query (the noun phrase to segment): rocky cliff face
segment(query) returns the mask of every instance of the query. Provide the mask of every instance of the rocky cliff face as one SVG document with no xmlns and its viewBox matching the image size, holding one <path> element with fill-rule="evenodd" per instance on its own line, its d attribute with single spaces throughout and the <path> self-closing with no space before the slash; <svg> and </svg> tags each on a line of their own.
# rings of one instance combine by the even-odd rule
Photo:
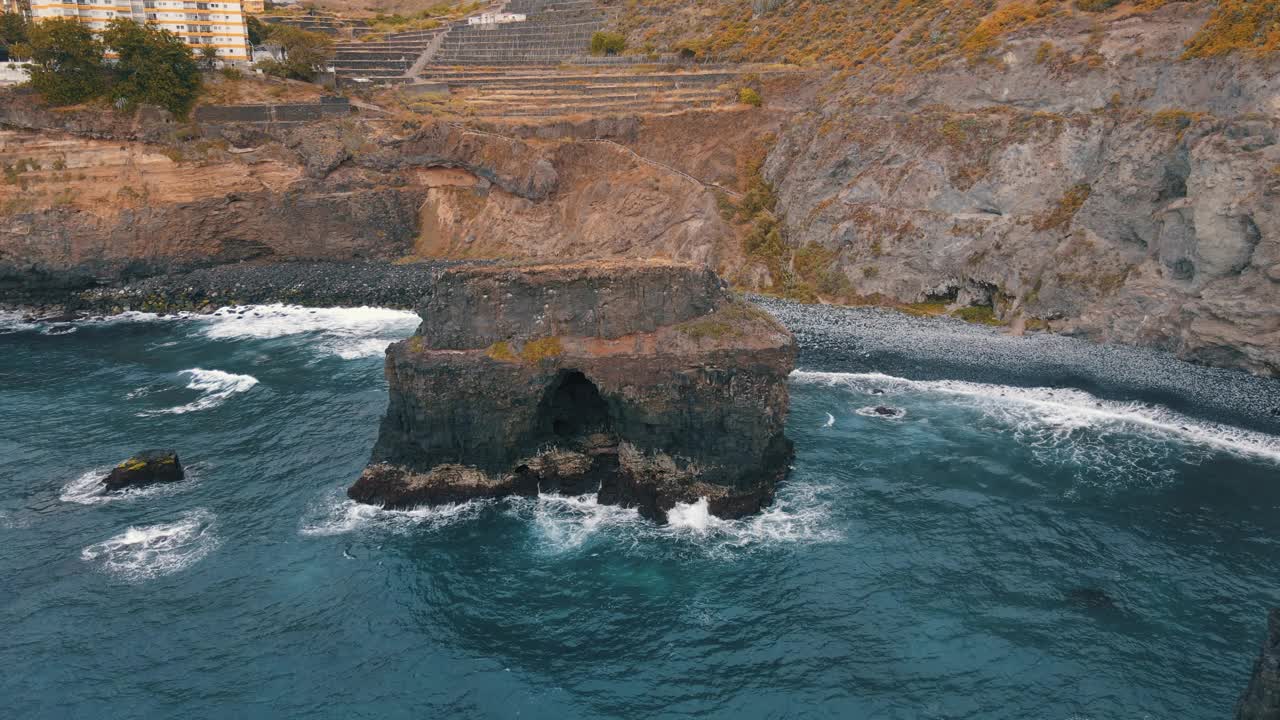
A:
<svg viewBox="0 0 1280 720">
<path fill-rule="evenodd" d="M 1273 609 L 1269 615 L 1268 632 L 1248 686 L 1237 706 L 1236 713 L 1237 720 L 1280 720 L 1280 609 Z"/>
<path fill-rule="evenodd" d="M 667 256 L 721 264 L 740 260 L 734 230 L 719 214 L 714 193 L 699 182 L 645 162 L 618 144 L 507 137 L 421 118 L 413 123 L 351 118 L 283 129 L 232 123 L 195 127 L 174 123 L 162 114 L 141 112 L 133 116 L 47 109 L 18 92 L 0 103 L 0 163 L 6 174 L 0 186 L 0 302 L 49 302 L 71 290 L 233 262 L 380 260 L 433 257 Z"/>
<path fill-rule="evenodd" d="M 1280 375 L 1280 216 L 1275 205 L 1280 149 L 1274 64 L 1239 56 L 1224 60 L 1183 60 L 1182 46 L 1203 22 L 1203 11 L 1171 6 L 1150 15 L 1071 21 L 1007 36 L 998 60 L 919 75 L 870 71 L 848 77 L 822 107 L 788 129 L 772 152 L 764 174 L 776 187 L 789 246 L 821 248 L 834 275 L 815 272 L 808 277 L 832 296 L 987 307 L 996 319 L 1018 327 L 1045 327 L 1102 340 L 1160 347 L 1197 361 Z"/>
<path fill-rule="evenodd" d="M 656 262 L 609 262 L 560 266 L 466 268 L 443 272 L 418 309 L 425 321 L 416 335 L 389 348 L 386 363 L 391 398 L 369 469 L 348 493 L 362 502 L 401 506 L 544 491 L 585 492 L 599 489 L 601 502 L 637 507 L 645 516 L 661 520 L 676 503 L 707 498 L 712 513 L 730 517 L 756 511 L 772 498 L 774 484 L 786 474 L 792 451 L 783 433 L 788 401 L 786 378 L 794 364 L 795 344 L 789 333 L 767 314 L 729 295 L 712 272 L 694 266 Z"/>
</svg>

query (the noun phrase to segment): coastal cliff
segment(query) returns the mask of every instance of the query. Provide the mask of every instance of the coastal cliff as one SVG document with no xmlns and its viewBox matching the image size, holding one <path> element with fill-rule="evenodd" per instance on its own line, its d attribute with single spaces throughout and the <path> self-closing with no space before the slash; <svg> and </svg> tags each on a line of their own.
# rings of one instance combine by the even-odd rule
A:
<svg viewBox="0 0 1280 720">
<path fill-rule="evenodd" d="M 675 504 L 707 500 L 710 513 L 728 518 L 754 512 L 772 499 L 775 484 L 786 475 L 793 449 L 783 433 L 788 403 L 787 379 L 797 353 L 793 337 L 772 317 L 726 292 L 712 271 L 690 265 L 631 261 L 538 266 L 456 268 L 440 274 L 417 309 L 424 321 L 417 334 L 388 348 L 386 367 L 391 396 L 370 466 L 348 493 L 358 501 L 396 507 L 551 491 L 574 494 L 599 490 L 600 502 L 638 508 L 643 516 L 663 520 Z"/>
<path fill-rule="evenodd" d="M 670 258 L 707 264 L 738 287 L 811 302 L 887 305 L 918 314 L 948 314 L 1021 332 L 1048 331 L 1166 350 L 1188 361 L 1280 375 L 1280 215 L 1275 208 L 1280 151 L 1275 48 L 1249 46 L 1210 3 L 963 3 L 948 13 L 926 3 L 887 8 L 789 2 L 760 3 L 754 8 L 717 0 L 712 24 L 687 22 L 694 6 L 644 0 L 626 6 L 619 26 L 713 59 L 793 63 L 808 70 L 784 80 L 747 80 L 764 105 L 511 123 L 499 126 L 373 112 L 280 130 L 226 123 L 195 127 L 163 117 L 42 109 L 18 92 L 1 104 L 0 156 L 10 182 L 0 185 L 0 290 L 8 302 L 231 262 L 455 259 Z"/>
<path fill-rule="evenodd" d="M 938 69 L 924 79 L 883 74 L 851 77 L 827 103 L 785 132 L 770 157 L 764 174 L 775 184 L 791 244 L 831 260 L 816 276 L 833 294 L 982 308 L 993 322 L 1081 335 L 1095 340 L 1157 347 L 1205 364 L 1241 367 L 1266 375 L 1280 374 L 1280 214 L 1276 209 L 1279 122 L 1275 114 L 1276 85 L 1273 60 L 1183 58 L 1183 48 L 1205 19 L 1197 8 L 1170 6 L 1152 14 L 1134 14 L 1105 24 L 1082 16 L 1009 35 L 998 57 L 969 69 Z"/>
</svg>

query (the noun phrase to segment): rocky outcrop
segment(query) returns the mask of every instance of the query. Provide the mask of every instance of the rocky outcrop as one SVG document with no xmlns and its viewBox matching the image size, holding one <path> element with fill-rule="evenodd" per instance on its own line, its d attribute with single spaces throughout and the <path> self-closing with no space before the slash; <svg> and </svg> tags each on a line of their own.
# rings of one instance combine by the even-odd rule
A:
<svg viewBox="0 0 1280 720">
<path fill-rule="evenodd" d="M 136 454 L 114 468 L 102 482 L 107 491 L 116 491 L 131 487 L 137 487 L 160 483 L 176 482 L 184 479 L 185 473 L 176 452 L 172 450 L 147 450 Z"/>
<path fill-rule="evenodd" d="M 1280 608 L 1272 610 L 1269 616 L 1267 635 L 1264 641 L 1261 653 L 1255 664 L 1250 681 L 1236 708 L 1236 720 L 1280 720 Z"/>
<path fill-rule="evenodd" d="M 786 378 L 794 364 L 795 346 L 791 335 L 767 314 L 727 293 L 712 271 L 690 265 L 651 261 L 457 268 L 441 273 L 418 307 L 424 321 L 416 335 L 389 348 L 385 365 L 391 396 L 369 467 L 348 493 L 355 500 L 395 507 L 550 491 L 578 493 L 598 490 L 600 501 L 638 508 L 646 517 L 662 520 L 674 504 L 706 498 L 713 514 L 730 518 L 755 511 L 771 500 L 775 484 L 786 474 L 793 449 L 783 434 L 788 402 Z"/>
</svg>

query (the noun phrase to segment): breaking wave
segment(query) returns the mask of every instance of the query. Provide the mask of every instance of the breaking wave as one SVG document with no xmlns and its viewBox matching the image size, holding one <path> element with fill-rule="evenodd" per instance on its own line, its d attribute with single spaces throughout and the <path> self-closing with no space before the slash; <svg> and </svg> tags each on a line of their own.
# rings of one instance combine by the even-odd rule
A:
<svg viewBox="0 0 1280 720">
<path fill-rule="evenodd" d="M 411 312 L 377 307 L 335 308 L 310 308 L 280 304 L 227 307 L 197 318 L 202 324 L 202 334 L 211 339 L 269 339 L 302 334 L 314 334 L 320 341 L 318 346 L 328 353 L 346 359 L 378 356 L 384 353 L 388 345 L 411 334 L 420 322 L 419 316 Z"/>
<path fill-rule="evenodd" d="M 300 533 L 307 536 L 332 536 L 370 529 L 377 529 L 397 533 L 439 529 L 462 521 L 475 519 L 488 503 L 484 501 L 472 501 L 459 504 L 417 508 L 409 510 L 389 510 L 373 505 L 358 503 L 348 498 L 336 494 L 315 505 L 303 522 Z"/>
<path fill-rule="evenodd" d="M 218 370 L 208 370 L 200 368 L 185 369 L 178 374 L 190 376 L 186 388 L 199 391 L 201 395 L 195 400 L 186 404 L 162 410 L 139 412 L 139 417 L 158 414 L 183 414 L 216 407 L 235 394 L 248 391 L 259 382 L 254 376 L 229 373 Z M 147 394 L 140 389 L 133 392 Z"/>
<path fill-rule="evenodd" d="M 99 564 L 107 572 L 130 581 L 141 581 L 177 572 L 193 564 L 213 551 L 220 543 L 215 533 L 215 516 L 206 510 L 198 509 L 183 514 L 175 522 L 143 526 L 133 526 L 106 541 L 88 546 L 81 551 L 82 560 Z"/>
<path fill-rule="evenodd" d="M 535 498 L 512 498 L 510 512 L 530 520 L 539 546 L 553 553 L 563 553 L 581 549 L 597 538 L 604 539 L 614 546 L 641 543 L 647 546 L 666 541 L 689 544 L 700 551 L 717 555 L 754 546 L 831 541 L 842 537 L 831 519 L 829 504 L 819 496 L 825 488 L 799 483 L 785 486 L 774 504 L 760 513 L 743 519 L 725 520 L 711 515 L 706 498 L 687 504 L 677 504 L 668 514 L 668 524 L 659 525 L 642 518 L 635 509 L 599 504 L 596 494 L 569 496 L 542 494 Z"/>
<path fill-rule="evenodd" d="M 1126 434 L 1172 440 L 1209 450 L 1226 452 L 1280 463 L 1280 437 L 1223 424 L 1199 420 L 1151 403 L 1104 400 L 1082 390 L 1040 387 L 1018 387 L 951 380 L 917 381 L 876 373 L 851 373 L 794 371 L 790 377 L 795 383 L 840 386 L 863 392 L 882 390 L 887 394 L 922 393 L 974 408 L 986 417 L 1011 429 L 1019 440 L 1033 447 L 1047 448 L 1076 441 L 1084 430 L 1101 439 Z"/>
</svg>

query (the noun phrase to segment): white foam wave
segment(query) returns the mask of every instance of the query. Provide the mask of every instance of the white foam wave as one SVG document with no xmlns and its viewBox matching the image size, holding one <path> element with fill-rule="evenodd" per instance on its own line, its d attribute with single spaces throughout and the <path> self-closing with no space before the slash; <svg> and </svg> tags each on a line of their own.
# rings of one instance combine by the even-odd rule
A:
<svg viewBox="0 0 1280 720">
<path fill-rule="evenodd" d="M 251 375 L 234 374 L 218 370 L 208 370 L 200 368 L 192 368 L 178 373 L 190 377 L 187 388 L 201 392 L 201 396 L 187 404 L 162 410 L 139 412 L 139 416 L 159 414 L 182 414 L 206 409 L 218 406 L 234 394 L 248 391 L 259 382 Z"/>
<path fill-rule="evenodd" d="M 388 510 L 377 506 L 359 503 L 348 498 L 335 495 L 320 503 L 303 522 L 300 533 L 309 536 L 328 536 L 344 534 L 367 529 L 378 529 L 399 533 L 415 530 L 434 530 L 463 521 L 476 518 L 485 505 L 485 501 L 473 501 L 459 504 L 418 508 L 410 510 Z"/>
<path fill-rule="evenodd" d="M 668 525 L 663 528 L 667 533 L 692 537 L 722 548 L 795 543 L 827 542 L 841 538 L 839 531 L 832 526 L 828 504 L 819 497 L 823 487 L 811 485 L 791 485 L 785 487 L 775 503 L 757 514 L 736 520 L 725 520 L 710 514 L 706 498 L 690 504 L 678 504 L 668 514 Z"/>
<path fill-rule="evenodd" d="M 532 499 L 511 499 L 513 513 L 531 517 L 540 545 L 554 553 L 578 550 L 598 536 L 617 544 L 623 542 L 652 544 L 673 541 L 691 544 L 699 550 L 712 554 L 754 546 L 831 541 L 841 536 L 829 520 L 829 505 L 818 497 L 822 488 L 809 485 L 788 485 L 775 504 L 756 515 L 736 520 L 725 520 L 711 515 L 705 498 L 692 503 L 676 505 L 668 514 L 668 524 L 658 525 L 642 518 L 636 510 L 600 504 L 596 495 L 566 496 L 544 494 Z"/>
<path fill-rule="evenodd" d="M 604 530 L 647 523 L 636 510 L 617 506 L 600 504 L 595 494 L 572 496 L 542 494 L 533 500 L 532 513 L 533 522 L 544 547 L 554 552 L 563 552 L 581 547 L 593 536 Z"/>
<path fill-rule="evenodd" d="M 871 387 L 897 393 L 910 391 L 931 393 L 951 398 L 977 408 L 987 416 L 1021 431 L 1033 430 L 1027 437 L 1031 444 L 1068 441 L 1076 431 L 1086 429 L 1099 433 L 1131 433 L 1177 440 L 1184 443 L 1280 463 L 1280 437 L 1223 424 L 1198 420 L 1163 407 L 1143 402 L 1104 400 L 1082 390 L 1040 387 L 1029 388 L 949 380 L 917 381 L 875 373 L 847 373 L 795 371 L 790 375 L 794 382 L 848 387 L 857 390 Z"/>
<path fill-rule="evenodd" d="M 830 413 L 826 413 L 826 420 L 823 425 L 823 427 L 830 427 L 834 426 L 835 422 L 835 417 Z"/>
<path fill-rule="evenodd" d="M 421 318 L 415 313 L 393 309 L 369 307 L 345 308 L 310 308 L 280 304 L 228 307 L 198 318 L 203 325 L 202 332 L 206 337 L 217 339 L 238 339 L 242 338 L 269 339 L 295 335 L 312 334 L 321 339 L 320 346 L 328 352 L 344 359 L 378 356 L 384 353 L 388 345 L 409 335 L 417 328 Z"/>
<path fill-rule="evenodd" d="M 123 532 L 105 541 L 85 547 L 80 554 L 83 560 L 100 564 L 107 572 L 131 581 L 140 581 L 178 572 L 206 556 L 218 546 L 219 540 L 215 532 L 215 516 L 206 510 L 198 509 L 183 514 L 175 522 L 145 526 L 131 526 Z"/>
<path fill-rule="evenodd" d="M 169 495 L 186 489 L 199 480 L 198 470 L 189 465 L 184 467 L 184 480 L 177 482 L 157 483 L 139 487 L 131 487 L 115 492 L 108 492 L 101 482 L 111 470 L 112 466 L 99 467 L 88 471 L 71 480 L 60 489 L 59 501 L 85 505 L 95 505 L 108 503 L 120 500 Z"/>
<path fill-rule="evenodd" d="M 38 325 L 24 321 L 26 315 L 20 312 L 0 310 L 0 334 L 3 334 L 26 331 L 36 329 Z"/>
</svg>

